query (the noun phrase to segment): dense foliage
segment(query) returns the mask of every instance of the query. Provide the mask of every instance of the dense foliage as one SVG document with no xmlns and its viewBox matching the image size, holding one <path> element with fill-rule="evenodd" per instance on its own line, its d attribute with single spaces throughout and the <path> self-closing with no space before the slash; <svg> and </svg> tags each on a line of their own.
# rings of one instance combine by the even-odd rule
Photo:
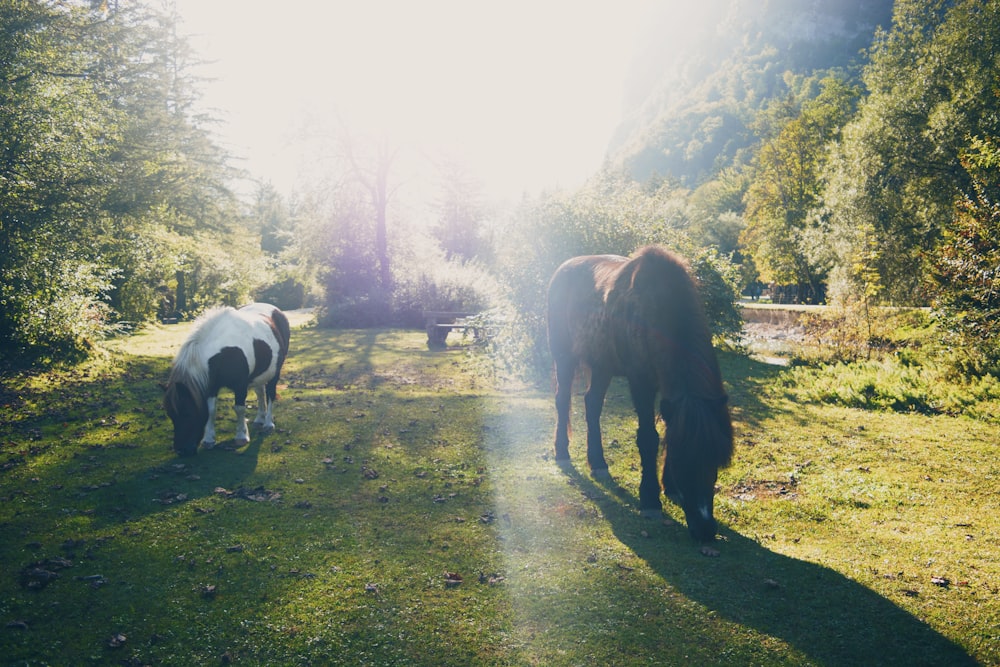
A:
<svg viewBox="0 0 1000 667">
<path fill-rule="evenodd" d="M 959 202 L 953 222 L 946 230 L 936 261 L 936 278 L 938 282 L 939 305 L 949 329 L 957 336 L 959 345 L 973 351 L 969 361 L 980 366 L 975 370 L 1000 369 L 1000 148 L 993 142 L 976 142 L 962 160 L 970 175 L 972 191 Z"/>
<path fill-rule="evenodd" d="M 235 200 L 226 189 L 225 156 L 211 143 L 204 119 L 195 114 L 196 91 L 188 72 L 193 58 L 176 34 L 176 18 L 140 3 L 46 2 L 35 0 L 0 1 L 0 338 L 4 339 L 3 358 L 58 358 L 86 348 L 98 336 L 117 325 L 195 309 L 204 303 L 244 299 L 259 276 L 253 274 L 259 249 L 240 232 Z"/>
</svg>

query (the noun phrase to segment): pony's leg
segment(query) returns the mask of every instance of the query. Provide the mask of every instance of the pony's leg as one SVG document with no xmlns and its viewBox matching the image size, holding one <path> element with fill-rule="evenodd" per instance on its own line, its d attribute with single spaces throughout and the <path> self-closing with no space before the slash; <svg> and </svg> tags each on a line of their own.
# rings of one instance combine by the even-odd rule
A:
<svg viewBox="0 0 1000 667">
<path fill-rule="evenodd" d="M 246 412 L 246 399 L 247 387 L 235 392 L 234 409 L 236 420 L 236 427 L 235 444 L 239 445 L 248 443 L 250 439 L 248 432 L 247 421 L 245 416 Z"/>
<path fill-rule="evenodd" d="M 266 389 L 263 387 L 256 388 L 256 392 L 258 404 L 258 411 L 254 423 L 261 431 L 268 432 L 274 429 L 273 412 L 275 399 L 271 392 L 270 385 Z"/>
<path fill-rule="evenodd" d="M 207 449 L 213 448 L 215 444 L 215 426 L 216 408 L 217 396 L 211 396 L 207 398 L 208 418 L 206 424 L 202 440 L 202 446 Z"/>
<path fill-rule="evenodd" d="M 608 465 L 604 456 L 600 425 L 600 420 L 606 394 L 612 379 L 611 374 L 596 368 L 592 368 L 590 385 L 585 395 L 585 407 L 587 426 L 587 456 L 592 476 L 596 478 L 609 478 Z"/>
<path fill-rule="evenodd" d="M 570 408 L 573 379 L 575 375 L 576 365 L 575 361 L 556 359 L 557 382 L 556 395 L 557 421 L 555 443 L 555 454 L 557 462 L 569 460 L 569 454 L 568 449 L 569 441 Z"/>
<path fill-rule="evenodd" d="M 657 462 L 660 440 L 655 424 L 655 402 L 656 388 L 631 379 L 629 385 L 633 403 L 638 419 L 636 442 L 640 454 L 641 470 L 641 478 L 639 490 L 640 515 L 655 518 L 662 515 L 662 504 L 660 498 L 660 487 L 657 475 Z"/>
<path fill-rule="evenodd" d="M 257 402 L 257 411 L 253 423 L 255 427 L 264 428 L 268 420 L 268 414 L 270 411 L 270 406 L 263 386 L 257 386 L 255 391 Z"/>
</svg>

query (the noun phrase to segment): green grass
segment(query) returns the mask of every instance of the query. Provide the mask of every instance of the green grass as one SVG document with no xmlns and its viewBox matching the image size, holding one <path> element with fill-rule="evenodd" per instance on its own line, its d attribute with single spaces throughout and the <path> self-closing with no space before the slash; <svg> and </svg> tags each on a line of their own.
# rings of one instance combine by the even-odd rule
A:
<svg viewBox="0 0 1000 667">
<path fill-rule="evenodd" d="M 231 409 L 220 409 L 220 448 L 184 460 L 174 457 L 158 388 L 187 327 L 158 327 L 123 341 L 103 360 L 57 372 L 6 377 L 0 393 L 0 663 L 14 665 L 319 665 L 715 665 L 1000 664 L 1000 463 L 1000 438 L 989 420 L 831 405 L 794 372 L 728 353 L 721 357 L 738 427 L 736 461 L 720 475 L 716 512 L 722 526 L 718 558 L 704 556 L 687 534 L 680 509 L 668 503 L 664 523 L 637 516 L 638 458 L 632 444 L 634 424 L 624 384 L 613 384 L 605 414 L 605 439 L 614 482 L 596 482 L 585 471 L 581 395 L 574 396 L 573 465 L 561 468 L 551 459 L 554 411 L 549 390 L 492 386 L 480 373 L 473 347 L 428 352 L 422 332 L 295 330 L 276 413 L 278 431 L 235 450 L 221 438 L 233 431 Z M 34 564 L 59 576 L 41 587 L 28 574 Z"/>
</svg>

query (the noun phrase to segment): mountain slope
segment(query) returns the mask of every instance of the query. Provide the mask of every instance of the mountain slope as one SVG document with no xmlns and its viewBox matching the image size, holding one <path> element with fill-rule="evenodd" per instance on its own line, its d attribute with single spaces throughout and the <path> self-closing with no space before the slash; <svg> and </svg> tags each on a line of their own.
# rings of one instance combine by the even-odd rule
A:
<svg viewBox="0 0 1000 667">
<path fill-rule="evenodd" d="M 645 42 L 640 47 L 625 95 L 624 119 L 610 142 L 608 156 L 611 163 L 622 165 L 633 178 L 644 181 L 658 174 L 694 186 L 720 169 L 745 159 L 744 150 L 755 143 L 754 122 L 771 104 L 788 96 L 796 80 L 836 69 L 854 73 L 863 60 L 862 50 L 869 46 L 878 26 L 890 26 L 893 0 L 703 0 L 696 9 L 686 9 L 684 21 L 679 18 L 677 4 L 663 8 L 651 24 Z"/>
</svg>

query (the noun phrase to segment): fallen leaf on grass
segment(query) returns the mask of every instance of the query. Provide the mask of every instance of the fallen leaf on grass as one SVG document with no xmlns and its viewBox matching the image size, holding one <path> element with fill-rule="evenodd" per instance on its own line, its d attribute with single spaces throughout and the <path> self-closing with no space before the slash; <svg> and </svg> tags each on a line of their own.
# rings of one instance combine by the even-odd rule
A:
<svg viewBox="0 0 1000 667">
<path fill-rule="evenodd" d="M 253 489 L 247 489 L 244 487 L 240 487 L 234 491 L 230 491 L 222 487 L 216 487 L 214 493 L 226 499 L 237 498 L 257 502 L 278 501 L 283 495 L 279 492 L 268 490 L 261 485 Z"/>
<path fill-rule="evenodd" d="M 463 582 L 463 578 L 460 574 L 452 572 L 444 572 L 445 584 L 446 587 L 454 587 L 459 585 Z"/>
<path fill-rule="evenodd" d="M 700 548 L 700 552 L 703 556 L 710 557 L 719 557 L 721 553 L 720 551 L 710 546 L 705 545 Z"/>
<path fill-rule="evenodd" d="M 16 620 L 7 623 L 5 627 L 9 629 L 28 630 L 29 627 L 26 621 L 20 620 Z"/>
<path fill-rule="evenodd" d="M 72 566 L 72 562 L 61 558 L 48 559 L 30 564 L 21 570 L 19 577 L 20 582 L 22 586 L 30 590 L 41 590 L 60 576 L 57 571 Z"/>
<path fill-rule="evenodd" d="M 949 579 L 945 577 L 937 576 L 931 576 L 931 583 L 937 586 L 945 588 L 949 587 L 951 583 Z"/>
<path fill-rule="evenodd" d="M 94 574 L 96 575 L 82 576 L 75 577 L 76 580 L 89 582 L 92 588 L 96 589 L 108 583 L 104 576 L 100 574 Z"/>
<path fill-rule="evenodd" d="M 776 581 L 769 578 L 764 580 L 764 584 L 766 588 L 774 590 L 781 588 L 781 585 Z"/>
<path fill-rule="evenodd" d="M 378 593 L 379 589 L 378 584 L 374 583 L 365 583 L 365 591 L 372 593 Z"/>
<path fill-rule="evenodd" d="M 114 649 L 119 648 L 125 644 L 127 640 L 127 638 L 124 634 L 120 633 L 116 633 L 110 637 L 107 641 L 108 647 Z"/>
<path fill-rule="evenodd" d="M 165 505 L 170 505 L 179 502 L 185 501 L 189 498 L 187 494 L 169 491 L 164 493 L 158 498 L 151 499 L 153 502 Z"/>
</svg>

